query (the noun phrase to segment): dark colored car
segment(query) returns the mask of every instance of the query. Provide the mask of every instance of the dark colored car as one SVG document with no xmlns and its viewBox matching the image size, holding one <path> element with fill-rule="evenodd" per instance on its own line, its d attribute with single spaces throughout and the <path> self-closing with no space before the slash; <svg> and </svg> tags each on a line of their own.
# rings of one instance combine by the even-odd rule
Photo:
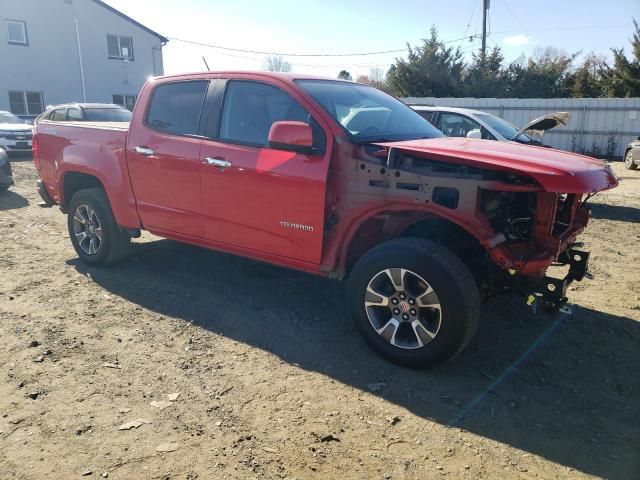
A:
<svg viewBox="0 0 640 480">
<path fill-rule="evenodd" d="M 0 148 L 0 191 L 6 190 L 14 184 L 12 175 L 12 171 L 11 164 L 9 160 L 8 156 L 4 149 Z"/>
<path fill-rule="evenodd" d="M 626 168 L 630 170 L 636 170 L 640 164 L 640 137 L 637 137 L 637 139 L 629 143 L 625 151 L 624 160 Z"/>
<path fill-rule="evenodd" d="M 100 122 L 129 122 L 131 118 L 131 112 L 123 107 L 113 104 L 85 103 L 72 103 L 70 104 L 58 105 L 51 107 L 38 118 L 53 121 L 77 121 Z"/>
</svg>

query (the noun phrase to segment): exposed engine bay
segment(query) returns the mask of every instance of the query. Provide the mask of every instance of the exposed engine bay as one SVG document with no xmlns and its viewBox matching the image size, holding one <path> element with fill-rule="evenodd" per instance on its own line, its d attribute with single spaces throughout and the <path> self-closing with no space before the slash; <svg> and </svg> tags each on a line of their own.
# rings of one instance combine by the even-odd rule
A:
<svg viewBox="0 0 640 480">
<path fill-rule="evenodd" d="M 525 175 L 503 169 L 479 168 L 457 163 L 430 155 L 416 154 L 393 148 L 385 149 L 371 145 L 362 147 L 361 156 L 367 160 L 359 165 L 360 172 L 368 181 L 366 186 L 382 195 L 405 195 L 415 203 L 431 205 L 445 221 L 452 220 L 465 230 L 474 233 L 480 241 L 479 249 L 469 248 L 468 238 L 462 251 L 458 249 L 455 225 L 449 225 L 449 234 L 443 234 L 440 220 L 437 227 L 422 225 L 420 232 L 428 236 L 436 234 L 441 238 L 447 238 L 446 245 L 467 262 L 489 296 L 507 290 L 517 290 L 532 302 L 539 297 L 545 308 L 558 309 L 566 300 L 565 293 L 570 282 L 583 279 L 587 273 L 589 253 L 574 249 L 575 237 L 585 228 L 589 215 L 580 194 L 560 194 L 546 191 L 536 180 Z M 564 279 L 547 277 L 547 268 L 552 265 L 565 265 L 570 267 Z"/>
</svg>

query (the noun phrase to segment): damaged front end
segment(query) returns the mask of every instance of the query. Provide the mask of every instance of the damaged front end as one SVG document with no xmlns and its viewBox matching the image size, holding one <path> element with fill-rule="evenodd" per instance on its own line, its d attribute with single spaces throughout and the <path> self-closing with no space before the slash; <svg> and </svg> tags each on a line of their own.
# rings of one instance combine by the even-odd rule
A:
<svg viewBox="0 0 640 480">
<path fill-rule="evenodd" d="M 470 140 L 435 139 L 422 141 L 380 144 L 385 150 L 382 158 L 384 175 L 377 175 L 372 168 L 368 185 L 394 196 L 407 195 L 399 191 L 413 185 L 410 197 L 414 203 L 428 204 L 434 213 L 454 222 L 476 237 L 485 252 L 485 273 L 482 286 L 488 296 L 508 290 L 522 293 L 533 308 L 540 305 L 547 310 L 558 310 L 565 302 L 568 285 L 589 276 L 589 253 L 581 248 L 576 239 L 585 229 L 590 215 L 586 201 L 596 192 L 617 186 L 617 179 L 609 167 L 599 160 L 550 149 Z"/>
<path fill-rule="evenodd" d="M 499 242 L 488 252 L 505 269 L 507 279 L 504 283 L 513 287 L 527 298 L 529 305 L 536 308 L 539 303 L 546 310 L 556 311 L 567 301 L 566 292 L 571 283 L 590 276 L 588 269 L 590 253 L 580 248 L 582 244 L 576 243 L 577 237 L 584 231 L 589 219 L 589 214 L 583 194 L 558 194 L 550 192 L 509 192 L 481 191 L 480 207 L 490 224 L 501 237 Z"/>
</svg>

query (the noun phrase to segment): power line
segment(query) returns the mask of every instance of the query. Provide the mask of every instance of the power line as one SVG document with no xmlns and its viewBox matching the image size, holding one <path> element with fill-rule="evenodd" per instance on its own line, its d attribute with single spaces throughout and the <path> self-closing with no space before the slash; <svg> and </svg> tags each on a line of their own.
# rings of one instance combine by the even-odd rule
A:
<svg viewBox="0 0 640 480">
<path fill-rule="evenodd" d="M 528 34 L 527 28 L 524 25 L 520 20 L 515 14 L 514 12 L 508 4 L 508 2 L 504 0 L 501 0 L 502 4 L 505 6 L 512 16 L 522 28 L 524 32 Z"/>
<path fill-rule="evenodd" d="M 190 44 L 223 50 L 245 53 L 264 55 L 274 55 L 290 57 L 340 57 L 363 56 L 405 52 L 407 48 L 392 50 L 370 52 L 348 53 L 332 54 L 316 53 L 312 54 L 304 53 L 293 53 L 266 51 L 260 51 L 236 48 L 226 47 L 219 45 L 204 43 L 172 37 L 167 37 L 171 40 Z"/>
<path fill-rule="evenodd" d="M 300 53 L 265 51 L 261 51 L 228 47 L 220 45 L 194 41 L 172 37 L 167 37 L 171 40 L 194 45 L 226 51 L 263 55 L 274 55 L 288 57 L 343 57 L 366 56 L 394 53 L 406 52 L 406 48 L 400 49 L 381 51 L 350 53 L 329 54 L 319 53 Z M 448 44 L 470 39 L 466 36 L 459 38 L 442 42 L 444 44 Z"/>
</svg>

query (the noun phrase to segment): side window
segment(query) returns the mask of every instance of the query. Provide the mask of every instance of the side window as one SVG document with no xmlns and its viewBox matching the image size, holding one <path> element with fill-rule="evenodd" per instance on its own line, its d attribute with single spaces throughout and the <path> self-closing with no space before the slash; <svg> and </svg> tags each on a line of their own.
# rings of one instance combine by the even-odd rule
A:
<svg viewBox="0 0 640 480">
<path fill-rule="evenodd" d="M 226 88 L 219 136 L 221 140 L 246 144 L 262 147 L 268 145 L 268 137 L 271 127 L 274 122 L 287 120 L 304 122 L 312 127 L 314 135 L 314 148 L 321 150 L 325 147 L 324 133 L 320 127 L 305 109 L 287 93 L 273 86 L 256 82 L 246 81 L 229 81 Z"/>
<path fill-rule="evenodd" d="M 155 88 L 147 115 L 146 122 L 149 127 L 162 132 L 180 135 L 193 135 L 197 134 L 202 107 L 207 88 L 208 81 L 187 81 L 177 83 L 161 84 Z"/>
<path fill-rule="evenodd" d="M 418 110 L 416 112 L 422 117 L 426 120 L 433 124 L 433 122 L 434 112 L 430 111 Z"/>
<path fill-rule="evenodd" d="M 443 112 L 441 112 L 439 118 L 438 127 L 446 136 L 453 137 L 466 137 L 471 130 L 481 130 L 481 125 L 471 119 L 458 114 Z"/>
<path fill-rule="evenodd" d="M 132 37 L 109 34 L 107 36 L 108 57 L 112 59 L 125 59 L 133 61 L 134 59 L 133 52 Z"/>
<path fill-rule="evenodd" d="M 14 20 L 7 20 L 7 35 L 8 43 L 12 45 L 20 45 L 27 46 L 28 42 L 26 22 L 22 21 Z"/>
<path fill-rule="evenodd" d="M 57 109 L 51 114 L 50 119 L 54 121 L 65 121 L 66 119 L 66 115 L 67 109 Z"/>
<path fill-rule="evenodd" d="M 67 120 L 70 121 L 82 121 L 82 112 L 77 108 L 69 108 L 67 112 Z"/>
</svg>

